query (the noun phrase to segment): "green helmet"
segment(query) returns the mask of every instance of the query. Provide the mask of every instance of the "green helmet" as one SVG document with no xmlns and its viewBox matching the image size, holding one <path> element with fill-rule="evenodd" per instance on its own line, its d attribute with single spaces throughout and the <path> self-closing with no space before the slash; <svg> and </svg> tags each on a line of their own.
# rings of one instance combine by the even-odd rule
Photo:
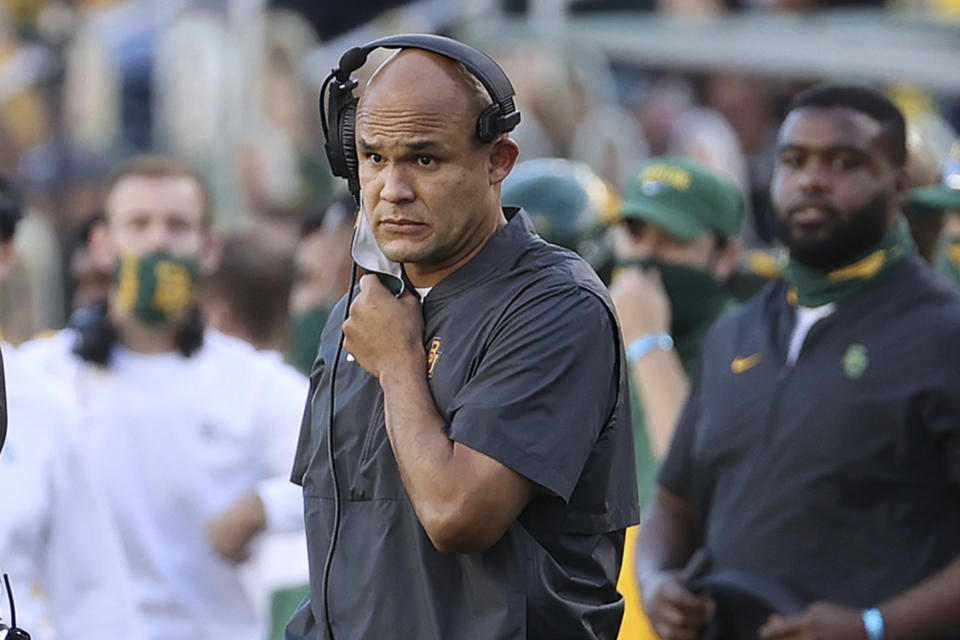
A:
<svg viewBox="0 0 960 640">
<path fill-rule="evenodd" d="M 503 183 L 502 198 L 503 206 L 520 206 L 529 214 L 539 234 L 547 241 L 574 250 L 598 269 L 603 264 L 609 253 L 604 244 L 603 237 L 605 228 L 611 225 L 620 204 L 620 199 L 613 189 L 586 164 L 559 158 L 540 158 L 519 163 Z"/>
</svg>

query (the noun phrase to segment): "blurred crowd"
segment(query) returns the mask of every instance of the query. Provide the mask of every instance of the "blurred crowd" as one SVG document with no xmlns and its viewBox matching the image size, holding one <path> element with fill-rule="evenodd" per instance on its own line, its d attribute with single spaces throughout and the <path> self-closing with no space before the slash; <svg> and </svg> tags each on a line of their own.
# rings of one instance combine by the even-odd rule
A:
<svg viewBox="0 0 960 640">
<path fill-rule="evenodd" d="M 597 1 L 371 2 L 349 12 L 343 3 L 218 0 L 0 0 L 0 174 L 8 178 L 23 210 L 8 273 L 0 285 L 0 327 L 5 342 L 15 346 L 65 326 L 80 332 L 115 282 L 115 255 L 104 249 L 111 233 L 104 188 L 116 168 L 131 157 L 153 152 L 181 159 L 209 189 L 212 261 L 197 285 L 204 323 L 278 363 L 282 359 L 300 371 L 291 388 L 304 388 L 328 312 L 348 287 L 355 204 L 326 166 L 316 105 L 320 81 L 345 48 L 389 33 L 430 31 L 455 34 L 472 19 L 562 14 L 567 21 L 589 12 L 617 10 L 709 20 L 710 16 L 756 11 L 815 12 L 845 6 L 880 10 L 885 3 L 863 0 L 835 3 L 813 0 L 703 0 Z M 600 51 L 506 37 L 486 49 L 503 67 L 515 86 L 522 123 L 513 135 L 520 145 L 520 162 L 504 186 L 504 203 L 525 206 L 545 238 L 579 252 L 610 283 L 615 273 L 649 254 L 636 249 L 711 234 L 711 244 L 699 250 L 683 243 L 658 266 L 673 313 L 670 328 L 680 354 L 675 393 L 685 393 L 685 374 L 695 367 L 703 334 L 718 314 L 777 274 L 780 251 L 774 238 L 768 197 L 778 127 L 789 99 L 811 81 L 694 69 L 682 71 L 610 62 Z M 922 255 L 960 284 L 960 216 L 960 204 L 943 195 L 943 186 L 960 191 L 960 95 L 931 92 L 905 78 L 884 88 L 908 116 L 911 180 L 918 189 L 904 205 Z M 660 181 L 672 171 L 691 172 L 710 200 L 728 207 L 720 227 L 692 216 L 686 228 L 631 212 L 630 205 L 649 196 L 642 186 L 656 171 Z M 294 602 L 301 594 L 306 569 L 286 571 L 291 558 L 302 558 L 302 545 L 278 534 L 275 548 L 261 547 L 257 590 L 256 622 L 266 634 L 269 591 L 291 588 Z M 656 464 L 668 445 L 677 407 L 638 406 L 641 495 L 651 487 Z M 960 4 L 933 0 L 922 5 L 887 7 L 889 11 L 911 8 L 960 29 Z M 244 541 L 223 543 L 218 551 L 239 566 L 247 561 Z M 621 280 L 618 306 L 631 303 L 625 289 L 641 290 L 652 283 Z M 682 292 L 696 291 L 708 307 L 691 308 Z M 705 278 L 663 267 L 670 263 L 692 267 Z M 276 600 L 275 620 L 291 612 L 290 604 Z M 255 481 L 230 495 L 244 497 Z M 292 439 L 299 424 L 287 425 Z M 25 593 L 36 585 L 16 585 Z"/>
<path fill-rule="evenodd" d="M 28 215 L 17 242 L 21 250 L 17 273 L 0 292 L 0 316 L 5 337 L 16 344 L 39 332 L 60 328 L 110 266 L 93 264 L 87 257 L 88 244 L 95 241 L 102 182 L 120 160 L 145 151 L 171 154 L 194 165 L 210 184 L 216 204 L 215 227 L 222 233 L 254 236 L 271 250 L 291 256 L 303 220 L 324 210 L 340 196 L 323 158 L 316 99 L 320 81 L 345 47 L 386 33 L 425 31 L 456 33 L 471 20 L 566 13 L 566 20 L 605 9 L 691 17 L 741 11 L 811 11 L 816 3 L 753 3 L 729 7 L 710 2 L 657 3 L 653 6 L 630 2 L 372 2 L 354 13 L 333 7 L 336 3 L 105 0 L 75 1 L 7 0 L 0 4 L 0 169 L 21 189 Z M 787 99 L 806 83 L 781 78 L 722 72 L 664 70 L 609 61 L 599 50 L 556 45 L 542 39 L 507 38 L 483 45 L 502 64 L 515 85 L 524 123 L 516 133 L 523 160 L 557 156 L 585 162 L 621 194 L 641 161 L 666 154 L 690 157 L 731 178 L 747 195 L 747 219 L 742 236 L 747 247 L 768 248 L 773 242 L 767 194 L 775 129 Z M 888 87 L 910 118 L 922 179 L 929 181 L 946 155 L 960 116 L 958 96 L 926 92 L 905 79 Z M 946 1 L 923 9 L 946 24 L 955 19 L 957 8 Z"/>
</svg>

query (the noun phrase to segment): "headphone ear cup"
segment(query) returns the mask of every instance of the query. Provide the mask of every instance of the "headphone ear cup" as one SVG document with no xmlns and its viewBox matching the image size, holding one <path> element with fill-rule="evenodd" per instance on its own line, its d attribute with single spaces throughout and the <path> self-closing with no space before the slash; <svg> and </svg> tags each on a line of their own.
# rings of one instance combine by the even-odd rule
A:
<svg viewBox="0 0 960 640">
<path fill-rule="evenodd" d="M 498 124 L 498 118 L 500 114 L 500 105 L 495 103 L 487 107 L 479 116 L 477 122 L 477 137 L 481 143 L 487 143 L 491 141 L 502 132 Z"/>
<path fill-rule="evenodd" d="M 344 167 L 347 173 L 346 177 L 352 193 L 359 189 L 358 160 L 356 148 L 356 114 L 358 101 L 355 97 L 344 105 L 340 114 L 338 125 L 338 134 Z"/>
</svg>

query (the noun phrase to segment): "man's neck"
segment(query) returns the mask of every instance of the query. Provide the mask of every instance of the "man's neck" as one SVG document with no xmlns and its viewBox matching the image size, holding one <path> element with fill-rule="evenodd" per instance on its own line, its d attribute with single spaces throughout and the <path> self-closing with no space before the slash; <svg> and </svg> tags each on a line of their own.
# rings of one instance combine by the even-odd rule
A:
<svg viewBox="0 0 960 640">
<path fill-rule="evenodd" d="M 181 324 L 155 326 L 146 324 L 130 316 L 122 316 L 116 313 L 111 309 L 109 313 L 110 320 L 117 332 L 118 342 L 131 351 L 143 354 L 153 354 L 168 353 L 177 350 L 178 337 L 182 328 Z"/>
<path fill-rule="evenodd" d="M 425 268 L 421 265 L 406 263 L 403 266 L 412 285 L 417 288 L 431 288 L 455 271 L 471 260 L 483 249 L 493 236 L 506 226 L 508 222 L 501 209 L 497 208 L 498 215 L 490 219 L 488 230 L 481 235 L 480 240 L 454 262 L 439 268 L 432 266 Z"/>
</svg>

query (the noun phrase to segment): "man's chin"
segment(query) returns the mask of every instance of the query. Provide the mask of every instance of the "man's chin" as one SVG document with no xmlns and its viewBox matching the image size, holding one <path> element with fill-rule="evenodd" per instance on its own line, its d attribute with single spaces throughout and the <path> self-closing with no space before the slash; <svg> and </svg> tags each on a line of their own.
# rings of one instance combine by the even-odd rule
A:
<svg viewBox="0 0 960 640">
<path fill-rule="evenodd" d="M 402 263 L 414 263 L 419 261 L 428 253 L 425 246 L 408 242 L 398 242 L 392 241 L 381 244 L 381 250 L 386 257 L 393 262 Z"/>
</svg>

